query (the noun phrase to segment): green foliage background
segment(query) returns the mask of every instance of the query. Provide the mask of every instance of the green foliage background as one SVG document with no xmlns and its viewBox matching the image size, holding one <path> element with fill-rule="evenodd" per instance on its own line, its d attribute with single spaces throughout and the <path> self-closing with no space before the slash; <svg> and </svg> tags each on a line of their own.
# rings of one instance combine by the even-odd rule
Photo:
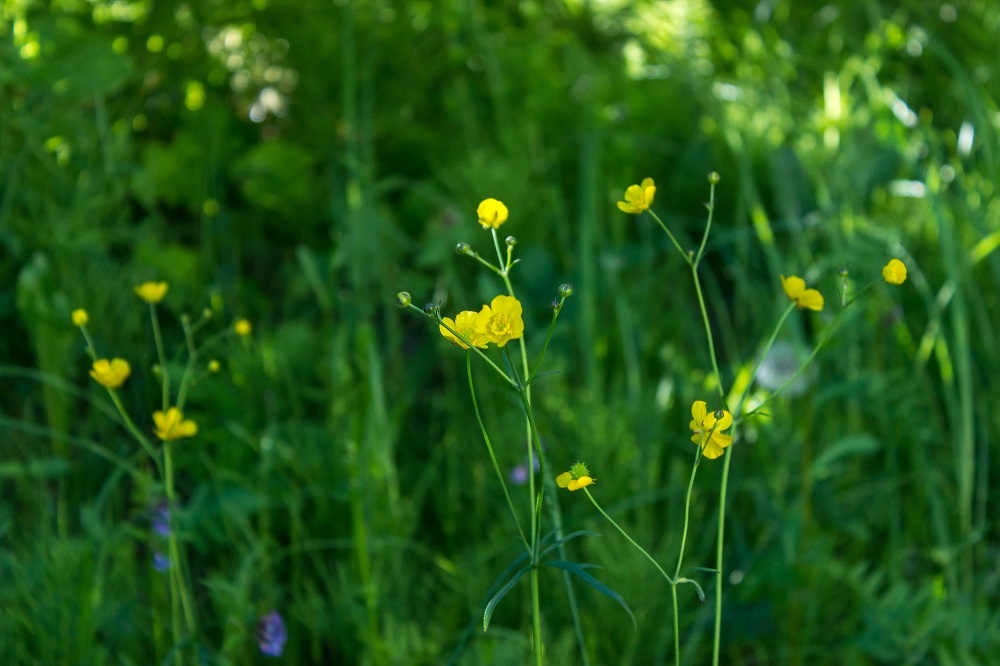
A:
<svg viewBox="0 0 1000 666">
<path fill-rule="evenodd" d="M 155 630 L 167 610 L 165 581 L 150 565 L 148 489 L 108 457 L 140 463 L 136 444 L 107 415 L 69 312 L 84 306 L 103 353 L 129 358 L 135 371 L 122 393 L 140 423 L 148 423 L 158 393 L 149 323 L 130 288 L 145 279 L 168 280 L 166 336 L 182 343 L 175 316 L 210 308 L 223 326 L 243 315 L 255 323 L 252 344 L 233 342 L 222 351 L 223 371 L 196 384 L 187 411 L 202 431 L 178 450 L 179 522 L 195 584 L 199 653 L 206 663 L 254 663 L 256 618 L 274 607 L 287 619 L 289 663 L 520 664 L 528 660 L 527 593 L 506 598 L 486 635 L 478 627 L 489 588 L 516 552 L 516 541 L 472 415 L 460 356 L 427 322 L 397 311 L 393 295 L 402 288 L 453 313 L 488 301 L 500 286 L 452 249 L 461 241 L 489 250 L 473 211 L 486 196 L 506 202 L 522 259 L 513 276 L 526 310 L 529 348 L 537 350 L 558 283 L 578 287 L 560 321 L 535 398 L 549 460 L 559 469 L 583 458 L 599 480 L 594 490 L 612 515 L 664 563 L 676 556 L 689 455 L 689 404 L 710 394 L 708 358 L 690 276 L 650 220 L 622 215 L 614 206 L 626 186 L 650 175 L 657 181 L 656 210 L 689 243 L 701 233 L 709 170 L 723 176 L 705 277 L 725 378 L 746 371 L 784 304 L 778 273 L 802 275 L 827 296 L 824 314 L 794 317 L 782 339 L 808 350 L 838 307 L 841 266 L 862 286 L 894 255 L 906 260 L 911 278 L 899 289 L 878 285 L 846 316 L 804 394 L 782 399 L 734 445 L 726 579 L 723 663 L 997 664 L 1000 623 L 995 447 L 1000 215 L 997 193 L 1000 14 L 991 1 L 801 2 L 374 1 L 199 2 L 3 0 L 0 15 L 0 663 L 153 663 L 167 658 L 170 639 Z M 580 588 L 587 656 L 593 664 L 663 664 L 673 652 L 669 593 L 650 566 L 576 496 L 558 496 L 567 526 L 605 535 L 573 542 L 575 557 L 604 566 L 598 577 L 622 593 L 637 615 L 637 629 L 612 601 Z M 720 464 L 704 463 L 697 480 L 687 562 L 712 566 Z M 550 663 L 580 663 L 560 577 L 543 578 L 544 627 Z M 505 468 L 522 462 L 518 406 L 511 395 L 483 381 L 482 398 Z M 682 587 L 682 635 L 687 663 L 704 663 L 711 650 L 711 609 Z"/>
</svg>

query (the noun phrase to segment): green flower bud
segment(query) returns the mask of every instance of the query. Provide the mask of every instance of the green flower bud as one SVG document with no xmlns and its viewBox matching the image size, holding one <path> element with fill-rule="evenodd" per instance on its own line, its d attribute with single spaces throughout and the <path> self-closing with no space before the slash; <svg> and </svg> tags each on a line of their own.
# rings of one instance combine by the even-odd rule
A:
<svg viewBox="0 0 1000 666">
<path fill-rule="evenodd" d="M 708 174 L 708 182 L 713 185 L 720 183 L 720 175 L 716 172 L 713 171 Z"/>
<path fill-rule="evenodd" d="M 513 236 L 508 236 L 505 240 L 506 244 L 508 247 L 512 247 L 516 245 L 517 243 L 517 239 Z"/>
<path fill-rule="evenodd" d="M 411 295 L 405 291 L 400 291 L 396 296 L 397 305 L 401 307 L 407 307 L 411 304 L 412 300 Z"/>
<path fill-rule="evenodd" d="M 575 289 L 573 285 L 569 283 L 563 283 L 558 288 L 558 292 L 561 297 L 566 298 L 574 294 L 575 293 Z"/>
<path fill-rule="evenodd" d="M 461 255 L 465 255 L 472 254 L 469 244 L 463 242 L 457 244 L 455 250 L 457 254 Z"/>
</svg>

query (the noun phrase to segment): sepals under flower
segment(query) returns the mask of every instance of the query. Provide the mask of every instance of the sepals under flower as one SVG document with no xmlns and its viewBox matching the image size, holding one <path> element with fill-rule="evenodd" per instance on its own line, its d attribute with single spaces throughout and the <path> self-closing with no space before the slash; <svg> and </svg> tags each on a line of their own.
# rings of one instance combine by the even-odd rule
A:
<svg viewBox="0 0 1000 666">
<path fill-rule="evenodd" d="M 161 441 L 171 441 L 196 435 L 198 431 L 197 424 L 193 421 L 184 419 L 183 412 L 175 407 L 170 407 L 164 412 L 159 410 L 153 413 L 153 418 L 155 426 L 154 433 Z"/>
<path fill-rule="evenodd" d="M 787 297 L 797 305 L 800 309 L 807 308 L 816 311 L 822 311 L 824 304 L 824 299 L 821 293 L 815 289 L 807 289 L 802 278 L 795 276 L 791 276 L 787 278 L 781 274 L 782 285 Z"/>
<path fill-rule="evenodd" d="M 115 358 L 111 360 L 105 359 L 99 359 L 93 362 L 92 368 L 89 374 L 93 379 L 106 388 L 112 389 L 120 387 L 129 376 L 131 372 L 130 364 L 122 358 Z"/>
<path fill-rule="evenodd" d="M 905 264 L 898 259 L 893 259 L 882 269 L 881 274 L 885 282 L 891 285 L 900 285 L 904 283 L 907 277 L 907 270 Z"/>
<path fill-rule="evenodd" d="M 627 188 L 624 195 L 624 201 L 617 202 L 617 206 L 621 211 L 632 214 L 638 214 L 648 210 L 653 201 L 656 189 L 653 179 L 649 178 L 645 178 L 640 185 L 632 185 Z"/>
<path fill-rule="evenodd" d="M 732 443 L 734 437 L 721 433 L 732 425 L 732 416 L 728 411 L 722 410 L 721 418 L 716 416 L 718 412 L 708 413 L 706 401 L 696 401 L 691 405 L 692 419 L 689 427 L 695 434 L 691 437 L 691 441 L 701 446 L 703 456 L 709 459 L 716 459 L 723 454 L 725 448 Z"/>
<path fill-rule="evenodd" d="M 476 329 L 479 313 L 472 311 L 463 311 L 458 314 L 454 320 L 448 317 L 442 318 L 443 324 L 439 324 L 439 330 L 444 338 L 449 340 L 452 344 L 464 349 L 471 348 L 451 331 L 447 327 L 457 332 L 474 346 L 480 348 L 487 348 L 489 340 Z"/>
<path fill-rule="evenodd" d="M 482 201 L 477 209 L 478 221 L 485 228 L 497 229 L 508 220 L 508 210 L 506 206 L 497 199 L 489 198 Z"/>
<path fill-rule="evenodd" d="M 521 338 L 524 331 L 521 303 L 515 297 L 504 295 L 499 295 L 492 300 L 490 305 L 484 305 L 478 314 L 475 327 L 476 333 L 482 336 L 485 341 L 494 343 L 501 347 L 511 340 Z"/>
<path fill-rule="evenodd" d="M 566 488 L 571 491 L 575 491 L 593 484 L 596 481 L 590 476 L 590 472 L 585 464 L 581 462 L 576 462 L 570 468 L 570 470 L 559 475 L 556 479 L 557 485 L 561 488 Z"/>
</svg>

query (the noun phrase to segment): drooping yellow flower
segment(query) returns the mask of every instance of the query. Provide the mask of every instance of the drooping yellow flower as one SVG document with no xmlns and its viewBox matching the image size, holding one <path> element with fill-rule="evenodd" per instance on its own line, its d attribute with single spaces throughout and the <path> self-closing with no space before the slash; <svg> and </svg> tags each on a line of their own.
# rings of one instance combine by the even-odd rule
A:
<svg viewBox="0 0 1000 666">
<path fill-rule="evenodd" d="M 123 359 L 119 358 L 115 358 L 111 360 L 105 359 L 99 359 L 93 362 L 92 368 L 89 373 L 92 378 L 104 387 L 111 389 L 120 387 L 129 376 L 131 371 L 129 363 Z"/>
<path fill-rule="evenodd" d="M 639 214 L 649 209 L 653 201 L 656 189 L 653 179 L 649 178 L 645 178 L 640 185 L 632 185 L 627 188 L 624 195 L 624 201 L 617 202 L 617 206 L 621 211 L 632 214 Z"/>
<path fill-rule="evenodd" d="M 149 281 L 136 286 L 134 288 L 135 293 L 145 302 L 154 304 L 159 302 L 163 299 L 169 288 L 168 282 L 155 282 Z"/>
<path fill-rule="evenodd" d="M 782 285 L 787 297 L 792 301 L 800 308 L 808 308 L 815 311 L 822 311 L 824 304 L 824 299 L 821 293 L 814 289 L 806 289 L 804 280 L 796 276 L 791 276 L 787 278 L 781 274 Z"/>
<path fill-rule="evenodd" d="M 198 432 L 197 424 L 190 420 L 184 420 L 182 412 L 175 407 L 171 407 L 165 412 L 158 410 L 152 414 L 155 426 L 154 433 L 161 441 L 170 441 L 193 436 Z"/>
<path fill-rule="evenodd" d="M 596 481 L 591 477 L 587 466 L 581 462 L 576 462 L 571 466 L 570 470 L 559 475 L 556 479 L 557 485 L 561 488 L 566 488 L 571 491 L 575 491 L 593 484 Z"/>
<path fill-rule="evenodd" d="M 252 325 L 248 320 L 244 319 L 240 319 L 235 322 L 233 329 L 238 335 L 244 337 L 249 336 L 252 331 Z"/>
<path fill-rule="evenodd" d="M 907 277 L 907 270 L 905 264 L 901 261 L 897 259 L 891 259 L 881 272 L 883 278 L 888 284 L 895 285 L 900 285 L 904 283 Z"/>
<path fill-rule="evenodd" d="M 476 325 L 479 313 L 472 311 L 463 311 L 458 314 L 454 320 L 447 317 L 442 318 L 442 321 L 456 331 L 475 347 L 486 348 L 489 342 L 482 333 L 476 331 Z M 463 342 L 443 325 L 439 325 L 440 333 L 453 344 L 464 349 L 469 349 L 468 345 Z"/>
<path fill-rule="evenodd" d="M 498 229 L 508 218 L 508 210 L 506 206 L 497 199 L 489 198 L 482 201 L 477 209 L 478 221 L 485 228 L 489 228 Z"/>
<path fill-rule="evenodd" d="M 86 325 L 89 321 L 89 317 L 87 311 L 81 308 L 77 308 L 79 309 L 74 310 L 71 315 L 72 321 L 75 326 L 82 327 Z"/>
<path fill-rule="evenodd" d="M 477 316 L 475 330 L 485 341 L 495 343 L 501 348 L 512 339 L 518 339 L 523 335 L 524 327 L 522 316 L 522 305 L 516 298 L 506 295 L 499 295 L 494 298 L 489 306 L 484 305 Z"/>
<path fill-rule="evenodd" d="M 723 410 L 723 415 L 721 419 L 717 419 L 714 412 L 708 412 L 706 401 L 695 401 L 692 405 L 692 420 L 689 427 L 695 434 L 691 437 L 691 441 L 701 446 L 703 456 L 709 459 L 715 459 L 722 455 L 725 448 L 732 443 L 734 437 L 721 433 L 732 425 L 732 415 L 727 411 Z"/>
</svg>

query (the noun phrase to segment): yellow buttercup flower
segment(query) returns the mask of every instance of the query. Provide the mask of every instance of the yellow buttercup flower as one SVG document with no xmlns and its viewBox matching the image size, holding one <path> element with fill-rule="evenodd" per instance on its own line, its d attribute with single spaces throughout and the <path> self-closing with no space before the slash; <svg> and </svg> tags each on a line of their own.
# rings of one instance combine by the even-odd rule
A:
<svg viewBox="0 0 1000 666">
<path fill-rule="evenodd" d="M 570 470 L 559 475 L 556 479 L 557 485 L 561 488 L 566 488 L 571 491 L 575 491 L 593 484 L 596 481 L 591 477 L 586 465 L 580 461 L 571 466 Z"/>
<path fill-rule="evenodd" d="M 122 358 L 115 358 L 111 360 L 105 359 L 99 359 L 93 362 L 92 368 L 89 373 L 92 378 L 104 387 L 111 389 L 120 387 L 129 376 L 131 372 L 130 364 Z"/>
<path fill-rule="evenodd" d="M 653 179 L 649 178 L 645 178 L 640 185 L 632 185 L 627 188 L 624 195 L 624 201 L 617 202 L 618 208 L 624 212 L 632 214 L 639 214 L 649 209 L 653 201 L 656 189 Z"/>
<path fill-rule="evenodd" d="M 220 365 L 219 360 L 213 359 L 209 361 L 207 368 L 208 367 L 209 372 L 214 373 L 218 372 L 220 369 Z"/>
<path fill-rule="evenodd" d="M 787 297 L 792 301 L 800 308 L 808 308 L 815 311 L 822 311 L 824 304 L 824 299 L 821 293 L 814 289 L 806 289 L 804 280 L 796 276 L 791 276 L 787 278 L 781 274 L 782 285 Z"/>
<path fill-rule="evenodd" d="M 190 420 L 184 420 L 182 412 L 175 407 L 171 407 L 165 412 L 158 410 L 152 414 L 155 425 L 154 434 L 163 441 L 170 441 L 193 436 L 198 432 L 197 424 Z"/>
<path fill-rule="evenodd" d="M 145 302 L 154 304 L 159 302 L 163 299 L 169 288 L 168 282 L 155 282 L 149 281 L 136 286 L 134 288 L 135 293 Z"/>
<path fill-rule="evenodd" d="M 455 321 L 447 317 L 442 318 L 442 321 L 456 331 L 475 347 L 486 348 L 489 342 L 482 333 L 477 332 L 476 325 L 479 313 L 472 311 L 463 311 L 456 316 Z M 464 349 L 469 349 L 468 345 L 463 342 L 443 325 L 439 325 L 440 333 L 453 344 Z"/>
<path fill-rule="evenodd" d="M 243 337 L 249 336 L 252 331 L 252 325 L 247 319 L 241 319 L 236 321 L 233 328 L 235 332 L 239 335 Z"/>
<path fill-rule="evenodd" d="M 715 459 L 722 455 L 725 448 L 732 443 L 734 437 L 721 433 L 732 425 L 732 415 L 727 411 L 723 410 L 723 415 L 721 419 L 717 419 L 715 413 L 708 413 L 706 401 L 695 401 L 692 405 L 692 420 L 689 427 L 695 434 L 691 437 L 691 441 L 701 446 L 703 456 L 709 459 Z"/>
<path fill-rule="evenodd" d="M 522 316 L 522 305 L 515 297 L 504 295 L 499 295 L 494 298 L 489 306 L 484 305 L 477 316 L 475 330 L 485 341 L 495 343 L 501 348 L 512 339 L 518 339 L 523 335 L 524 327 Z"/>
<path fill-rule="evenodd" d="M 80 308 L 73 311 L 71 315 L 72 321 L 75 326 L 82 327 L 86 325 L 89 321 L 89 317 L 87 311 L 84 309 Z"/>
<path fill-rule="evenodd" d="M 485 228 L 489 228 L 498 229 L 508 218 L 508 210 L 506 206 L 497 199 L 489 198 L 482 201 L 477 209 L 478 221 Z"/>
<path fill-rule="evenodd" d="M 886 283 L 893 285 L 900 285 L 904 283 L 907 277 L 907 270 L 905 264 L 901 261 L 897 259 L 891 259 L 888 263 L 882 270 L 881 274 Z"/>
</svg>

